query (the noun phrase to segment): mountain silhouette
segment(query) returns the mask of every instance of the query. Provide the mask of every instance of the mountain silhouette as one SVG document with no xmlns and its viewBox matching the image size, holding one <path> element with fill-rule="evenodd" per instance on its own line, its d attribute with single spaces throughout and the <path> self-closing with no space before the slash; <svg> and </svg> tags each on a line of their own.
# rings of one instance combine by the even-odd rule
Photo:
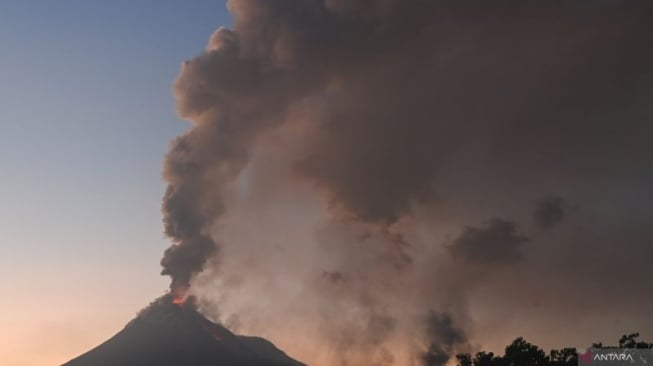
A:
<svg viewBox="0 0 653 366">
<path fill-rule="evenodd" d="M 108 340 L 90 351 L 66 363 L 62 366 L 213 366 L 221 365 L 228 366 L 306 366 L 291 358 L 268 341 L 262 338 L 236 335 L 220 325 L 209 321 L 191 306 L 174 304 L 171 296 L 165 295 L 142 311 L 118 333 Z"/>
</svg>

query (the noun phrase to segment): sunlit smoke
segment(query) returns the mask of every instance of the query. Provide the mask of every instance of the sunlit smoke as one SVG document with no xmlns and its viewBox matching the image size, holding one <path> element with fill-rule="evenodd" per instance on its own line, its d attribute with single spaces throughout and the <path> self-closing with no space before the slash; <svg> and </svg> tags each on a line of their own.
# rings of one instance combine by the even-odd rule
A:
<svg viewBox="0 0 653 366">
<path fill-rule="evenodd" d="M 172 241 L 161 262 L 164 274 L 172 277 L 171 293 L 183 303 L 192 293 L 201 311 L 232 327 L 268 337 L 300 359 L 314 365 L 441 365 L 450 360 L 453 352 L 474 347 L 525 320 L 546 324 L 563 312 L 569 325 L 585 316 L 583 305 L 600 298 L 600 289 L 584 285 L 589 278 L 639 298 L 638 304 L 652 304 L 651 292 L 633 291 L 618 278 L 648 278 L 650 266 L 645 261 L 652 226 L 643 224 L 650 215 L 650 184 L 653 180 L 646 158 L 651 153 L 650 90 L 652 50 L 642 46 L 653 41 L 651 15 L 633 7 L 605 1 L 582 5 L 556 0 L 543 3 L 413 0 L 229 0 L 228 7 L 234 16 L 233 29 L 220 28 L 212 35 L 204 52 L 183 64 L 174 88 L 179 117 L 191 122 L 191 129 L 171 143 L 163 169 L 168 186 L 162 206 L 166 236 Z M 599 266 L 608 259 L 619 276 L 609 277 Z M 557 302 L 540 294 L 564 291 L 568 296 Z M 579 263 L 591 249 L 595 260 Z M 607 302 L 606 310 L 626 305 Z M 625 253 L 636 251 L 643 254 L 631 259 Z M 637 184 L 623 185 L 624 176 Z M 505 313 L 516 306 L 522 313 Z"/>
</svg>

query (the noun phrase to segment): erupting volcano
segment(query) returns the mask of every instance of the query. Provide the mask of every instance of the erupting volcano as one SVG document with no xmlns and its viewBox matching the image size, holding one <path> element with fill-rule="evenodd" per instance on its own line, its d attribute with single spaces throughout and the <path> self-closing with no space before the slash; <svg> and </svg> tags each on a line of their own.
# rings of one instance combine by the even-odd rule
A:
<svg viewBox="0 0 653 366">
<path fill-rule="evenodd" d="M 236 335 L 225 328 L 210 321 L 197 312 L 190 303 L 176 303 L 176 299 L 171 295 L 165 295 L 140 312 L 138 316 L 126 325 L 124 329 L 107 341 L 94 349 L 70 361 L 62 366 L 105 366 L 186 365 L 201 366 L 205 365 L 284 366 L 302 366 L 303 364 L 289 357 L 271 343 L 261 338 Z"/>
<path fill-rule="evenodd" d="M 454 362 L 454 356 L 514 334 L 560 343 L 578 328 L 594 336 L 614 334 L 613 327 L 648 321 L 653 297 L 646 286 L 653 277 L 649 258 L 653 257 L 651 213 L 653 110 L 653 47 L 653 9 L 649 2 L 574 1 L 322 0 L 229 0 L 226 5 L 233 16 L 232 28 L 217 28 L 200 54 L 183 62 L 173 88 L 177 114 L 191 126 L 171 142 L 161 172 L 167 186 L 162 201 L 164 233 L 170 243 L 161 260 L 162 274 L 171 277 L 170 293 L 149 307 L 110 340 L 65 366 L 301 365 L 263 339 L 239 336 L 199 315 L 190 295 L 220 322 L 247 334 L 264 334 L 302 360 L 318 366 L 444 366 Z"/>
</svg>

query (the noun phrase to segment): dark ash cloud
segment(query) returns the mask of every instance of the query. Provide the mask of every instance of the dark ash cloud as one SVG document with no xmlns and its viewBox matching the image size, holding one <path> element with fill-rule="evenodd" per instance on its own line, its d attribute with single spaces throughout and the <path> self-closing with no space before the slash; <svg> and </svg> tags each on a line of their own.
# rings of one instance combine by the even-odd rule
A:
<svg viewBox="0 0 653 366">
<path fill-rule="evenodd" d="M 442 366 L 446 365 L 458 346 L 464 345 L 468 340 L 463 330 L 454 326 L 451 315 L 445 313 L 431 312 L 426 320 L 426 334 L 429 341 L 428 347 L 422 356 L 423 366 Z"/>
<path fill-rule="evenodd" d="M 638 304 L 653 305 L 652 291 L 642 291 L 640 282 L 631 279 L 653 277 L 645 258 L 650 258 L 653 172 L 650 167 L 653 108 L 653 47 L 653 7 L 649 1 L 521 1 L 377 0 L 230 0 L 227 5 L 234 16 L 233 29 L 217 29 L 203 53 L 183 64 L 174 88 L 179 116 L 191 122 L 191 128 L 172 142 L 162 172 L 168 187 L 162 203 L 165 231 L 172 243 L 162 259 L 163 273 L 171 276 L 173 289 L 193 288 L 204 304 L 220 304 L 220 316 L 238 315 L 239 326 L 252 332 L 268 331 L 280 338 L 290 322 L 314 345 L 324 345 L 323 353 L 306 351 L 317 363 L 361 365 L 416 362 L 412 340 L 425 336 L 415 325 L 428 310 L 452 313 L 457 318 L 478 320 L 461 328 L 478 328 L 483 338 L 483 324 L 528 315 L 547 324 L 559 319 L 561 303 L 569 325 L 587 314 L 583 301 L 599 304 L 601 286 L 634 295 L 628 304 L 604 301 L 602 315 L 645 322 Z M 537 293 L 555 292 L 560 282 L 579 298 L 543 299 Z M 516 228 L 534 220 L 539 228 L 560 227 L 524 236 Z M 443 349 L 434 346 L 431 363 L 436 365 L 450 349 L 445 338 Z M 565 201 L 550 197 L 537 203 L 534 215 L 529 201 L 556 191 Z M 567 200 L 583 206 L 583 213 L 567 215 Z M 534 292 L 519 298 L 504 296 L 518 288 Z M 482 309 L 474 308 L 474 298 L 486 290 Z M 392 327 L 379 326 L 378 318 L 392 319 Z M 518 305 L 522 312 L 500 313 Z M 480 227 L 475 224 L 488 217 L 496 217 Z M 286 345 L 303 347 L 295 338 Z M 478 267 L 494 275 L 479 275 Z"/>
<path fill-rule="evenodd" d="M 447 247 L 455 258 L 478 264 L 492 264 L 511 263 L 520 260 L 522 256 L 520 251 L 522 244 L 528 240 L 528 238 L 518 233 L 515 223 L 499 218 L 492 218 L 484 227 L 465 227 L 458 237 Z"/>
</svg>

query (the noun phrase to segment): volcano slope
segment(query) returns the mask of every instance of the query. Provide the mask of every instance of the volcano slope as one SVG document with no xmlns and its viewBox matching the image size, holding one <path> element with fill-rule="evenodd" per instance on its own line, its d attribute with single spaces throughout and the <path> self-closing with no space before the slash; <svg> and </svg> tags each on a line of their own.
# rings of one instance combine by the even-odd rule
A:
<svg viewBox="0 0 653 366">
<path fill-rule="evenodd" d="M 270 342 L 262 338 L 236 335 L 220 325 L 210 321 L 199 313 L 190 305 L 179 305 L 174 303 L 171 295 L 165 295 L 143 310 L 119 332 L 107 341 L 86 353 L 61 366 L 238 366 L 306 366 L 289 357 Z"/>
</svg>

